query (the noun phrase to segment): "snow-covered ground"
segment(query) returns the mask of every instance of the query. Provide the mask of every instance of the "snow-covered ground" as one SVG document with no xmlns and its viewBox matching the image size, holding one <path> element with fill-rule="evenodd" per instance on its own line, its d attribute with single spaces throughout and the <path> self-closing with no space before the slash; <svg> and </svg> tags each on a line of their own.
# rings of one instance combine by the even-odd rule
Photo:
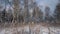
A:
<svg viewBox="0 0 60 34">
<path fill-rule="evenodd" d="M 18 27 L 6 28 L 0 29 L 0 34 L 60 34 L 60 27 L 52 27 L 54 26 L 50 27 L 39 25 L 30 25 L 32 26 L 26 25 L 28 26 Z"/>
</svg>

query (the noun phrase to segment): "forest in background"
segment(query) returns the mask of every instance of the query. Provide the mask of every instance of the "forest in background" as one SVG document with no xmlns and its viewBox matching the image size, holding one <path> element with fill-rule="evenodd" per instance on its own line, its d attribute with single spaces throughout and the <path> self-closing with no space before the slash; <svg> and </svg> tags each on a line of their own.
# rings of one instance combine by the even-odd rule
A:
<svg viewBox="0 0 60 34">
<path fill-rule="evenodd" d="M 1 3 L 0 8 L 0 22 L 3 23 L 7 23 L 5 22 L 12 23 L 16 23 L 14 22 L 19 23 L 21 22 L 22 24 L 23 22 L 27 23 L 31 22 L 30 23 L 34 22 L 35 23 L 45 22 L 54 23 L 58 23 L 56 22 L 60 21 L 60 3 L 58 3 L 57 4 L 53 14 L 51 16 L 50 13 L 51 15 L 50 7 L 47 5 L 45 6 L 44 11 L 44 13 L 41 9 L 42 6 L 39 7 L 37 4 L 38 3 L 34 0 L 0 0 L 0 5 Z M 58 1 L 60 2 L 60 0 Z M 4 2 L 4 3 L 3 4 L 3 2 Z M 8 7 L 7 8 L 7 6 L 8 6 Z"/>
</svg>

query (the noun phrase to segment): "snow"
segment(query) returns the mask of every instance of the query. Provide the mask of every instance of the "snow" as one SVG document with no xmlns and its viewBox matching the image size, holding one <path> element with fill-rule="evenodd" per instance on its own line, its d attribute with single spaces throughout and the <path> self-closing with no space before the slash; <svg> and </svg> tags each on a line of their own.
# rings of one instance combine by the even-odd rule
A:
<svg viewBox="0 0 60 34">
<path fill-rule="evenodd" d="M 60 34 L 60 27 L 49 27 L 49 29 L 48 28 L 48 27 L 41 26 L 39 25 L 34 25 L 36 26 L 31 26 L 29 29 L 29 26 L 19 27 L 7 28 L 2 29 L 0 30 L 0 34 L 18 34 L 19 33 L 20 34 L 25 33 L 29 33 L 29 32 L 32 34 L 49 34 L 49 32 L 52 34 Z M 50 29 L 50 32 L 49 30 Z M 30 31 L 31 29 L 31 32 Z M 51 31 L 52 31 L 52 32 L 51 33 Z"/>
</svg>

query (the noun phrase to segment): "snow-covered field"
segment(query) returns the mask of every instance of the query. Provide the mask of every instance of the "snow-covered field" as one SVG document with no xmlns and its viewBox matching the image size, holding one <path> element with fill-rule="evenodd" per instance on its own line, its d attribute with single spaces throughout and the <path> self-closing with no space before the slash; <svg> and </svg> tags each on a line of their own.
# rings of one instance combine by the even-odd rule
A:
<svg viewBox="0 0 60 34">
<path fill-rule="evenodd" d="M 46 26 L 38 25 L 30 25 L 32 26 L 27 25 L 26 26 L 18 27 L 5 28 L 0 28 L 0 34 L 60 34 L 60 27 L 54 27 L 52 26 L 53 27 L 48 26 L 50 27 Z"/>
</svg>

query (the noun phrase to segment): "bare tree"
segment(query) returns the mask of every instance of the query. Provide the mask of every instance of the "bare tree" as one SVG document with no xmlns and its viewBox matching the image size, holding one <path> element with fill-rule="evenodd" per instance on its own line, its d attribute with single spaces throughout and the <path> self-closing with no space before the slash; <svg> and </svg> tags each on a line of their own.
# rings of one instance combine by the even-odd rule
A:
<svg viewBox="0 0 60 34">
<path fill-rule="evenodd" d="M 41 11 L 37 5 L 35 1 L 34 4 L 34 6 L 33 17 L 35 17 L 35 21 L 39 21 L 40 19 L 41 12 L 40 14 Z"/>
<path fill-rule="evenodd" d="M 13 20 L 14 21 L 16 22 L 18 20 L 19 12 L 19 0 L 13 0 L 14 8 Z"/>
<path fill-rule="evenodd" d="M 24 21 L 27 21 L 28 22 L 29 20 L 28 0 L 24 0 L 24 11 L 25 13 L 24 13 L 24 18 L 25 18 Z M 26 20 L 25 20 L 26 19 Z M 28 20 L 28 21 L 27 20 Z"/>
</svg>

